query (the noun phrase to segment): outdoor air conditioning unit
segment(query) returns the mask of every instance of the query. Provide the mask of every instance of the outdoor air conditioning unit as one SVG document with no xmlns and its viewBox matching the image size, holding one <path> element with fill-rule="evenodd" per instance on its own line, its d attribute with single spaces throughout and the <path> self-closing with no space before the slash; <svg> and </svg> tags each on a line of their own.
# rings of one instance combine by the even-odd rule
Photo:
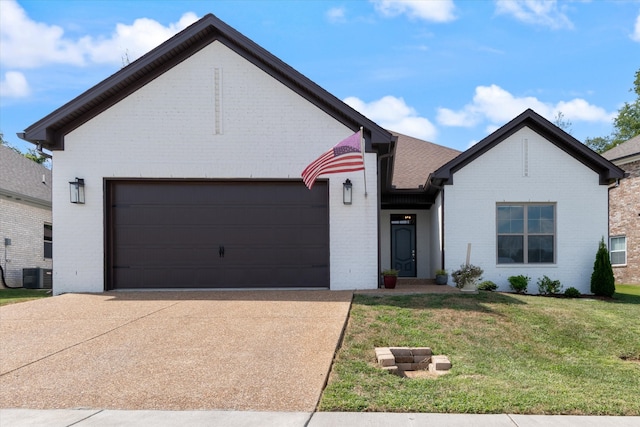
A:
<svg viewBox="0 0 640 427">
<path fill-rule="evenodd" d="M 34 268 L 23 268 L 23 287 L 30 289 L 52 289 L 52 269 Z"/>
</svg>

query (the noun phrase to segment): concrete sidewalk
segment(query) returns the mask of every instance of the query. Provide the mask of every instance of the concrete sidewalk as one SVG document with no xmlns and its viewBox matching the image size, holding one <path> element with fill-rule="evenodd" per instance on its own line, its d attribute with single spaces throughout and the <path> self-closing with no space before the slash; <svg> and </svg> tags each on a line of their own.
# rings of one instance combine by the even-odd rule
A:
<svg viewBox="0 0 640 427">
<path fill-rule="evenodd" d="M 111 410 L 52 410 L 0 409 L 0 426 L 5 427 L 27 427 L 36 426 L 59 427 L 91 427 L 152 426 L 156 427 L 183 426 L 205 426 L 246 427 L 252 426 L 269 427 L 333 427 L 338 426 L 361 427 L 381 427 L 385 426 L 404 427 L 428 426 L 443 427 L 639 427 L 640 417 L 584 416 L 561 416 L 494 414 L 478 415 L 464 414 L 388 413 L 282 412 L 230 411 L 133 411 Z"/>
</svg>

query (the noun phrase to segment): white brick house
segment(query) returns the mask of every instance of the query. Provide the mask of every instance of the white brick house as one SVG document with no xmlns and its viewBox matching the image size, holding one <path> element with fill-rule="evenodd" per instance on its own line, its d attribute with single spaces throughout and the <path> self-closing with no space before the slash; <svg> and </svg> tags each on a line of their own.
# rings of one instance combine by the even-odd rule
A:
<svg viewBox="0 0 640 427">
<path fill-rule="evenodd" d="M 590 279 L 599 241 L 608 237 L 607 221 L 608 215 L 607 196 L 608 184 L 624 174 L 621 170 L 554 125 L 531 110 L 527 110 L 464 153 L 435 171 L 431 182 L 444 186 L 440 197 L 444 197 L 445 266 L 454 269 L 465 262 L 468 245 L 471 244 L 471 262 L 484 268 L 484 278 L 495 282 L 501 290 L 509 290 L 507 277 L 521 274 L 531 277 L 528 293 L 537 293 L 536 280 L 544 275 L 562 282 L 564 288 L 574 287 L 583 293 L 590 293 Z"/>
<path fill-rule="evenodd" d="M 509 150 L 501 129 L 465 154 L 387 131 L 351 108 L 210 14 L 168 41 L 26 129 L 22 138 L 53 150 L 55 166 L 53 194 L 56 248 L 54 293 L 142 288 L 329 288 L 333 290 L 377 288 L 381 268 L 398 267 L 408 277 L 431 278 L 438 267 L 452 268 L 460 261 L 459 248 L 472 238 L 474 253 L 472 260 L 482 264 L 489 278 L 519 269 L 497 265 L 496 256 L 478 256 L 495 245 L 496 236 L 465 231 L 461 209 L 481 212 L 482 227 L 489 228 L 498 202 L 551 202 L 557 207 L 557 248 L 549 265 L 563 280 L 570 270 L 593 261 L 592 253 L 568 251 L 572 244 L 586 245 L 594 235 L 606 234 L 606 184 L 622 172 L 571 138 L 531 111 L 502 129 L 527 126 L 522 132 L 530 134 L 531 178 L 527 187 L 510 181 L 502 199 L 494 197 L 491 187 L 470 191 L 471 176 L 491 168 L 495 151 Z M 366 172 L 326 175 L 308 191 L 299 174 L 315 158 L 362 127 L 364 131 Z M 86 203 L 70 204 L 68 181 L 84 178 Z M 585 199 L 598 206 L 578 215 L 578 207 L 565 210 L 565 206 Z M 343 204 L 343 184 L 348 178 L 353 184 L 353 204 Z M 503 171 L 488 178 L 495 188 L 505 182 Z M 554 163 L 542 167 L 537 156 L 548 156 Z M 575 182 L 581 181 L 584 194 L 574 195 Z M 476 147 L 496 145 L 502 143 L 488 154 Z M 554 172 L 552 177 L 539 179 L 544 168 Z M 587 237 L 580 226 L 594 227 Z M 513 161 L 522 167 L 522 155 Z"/>
<path fill-rule="evenodd" d="M 8 147 L 0 145 L 0 264 L 5 274 L 6 283 L 10 287 L 21 287 L 23 283 L 23 268 L 31 269 L 38 268 L 48 270 L 52 269 L 52 206 L 51 199 L 52 177 L 50 170 Z"/>
</svg>

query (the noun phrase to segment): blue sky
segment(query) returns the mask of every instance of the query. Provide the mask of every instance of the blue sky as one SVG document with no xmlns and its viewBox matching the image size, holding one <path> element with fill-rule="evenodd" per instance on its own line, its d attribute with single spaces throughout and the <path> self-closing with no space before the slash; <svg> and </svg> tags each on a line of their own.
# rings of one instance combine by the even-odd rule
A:
<svg viewBox="0 0 640 427">
<path fill-rule="evenodd" d="M 16 134 L 120 69 L 127 56 L 131 62 L 209 12 L 218 17 L 383 127 L 461 150 L 466 149 L 529 107 L 553 121 L 559 112 L 571 123 L 570 132 L 579 139 L 611 134 L 613 118 L 622 104 L 636 99 L 632 91 L 634 74 L 640 67 L 640 1 L 540 1 L 536 0 L 480 1 L 447 0 L 415 1 L 400 0 L 244 1 L 160 1 L 0 0 L 0 130 L 11 144 L 24 151 L 33 146 L 18 139 Z"/>
</svg>

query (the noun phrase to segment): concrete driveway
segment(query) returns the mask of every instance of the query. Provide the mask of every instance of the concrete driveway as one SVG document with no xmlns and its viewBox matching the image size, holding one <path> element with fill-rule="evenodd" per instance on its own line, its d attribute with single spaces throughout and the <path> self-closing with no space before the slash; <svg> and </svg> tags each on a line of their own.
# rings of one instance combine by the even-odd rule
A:
<svg viewBox="0 0 640 427">
<path fill-rule="evenodd" d="M 0 406 L 7 408 L 61 409 L 74 408 L 195 410 L 211 409 L 275 411 L 313 411 L 326 380 L 334 354 L 347 318 L 352 293 L 331 291 L 186 291 L 182 292 L 124 292 L 97 294 L 70 294 L 0 307 Z"/>
</svg>

